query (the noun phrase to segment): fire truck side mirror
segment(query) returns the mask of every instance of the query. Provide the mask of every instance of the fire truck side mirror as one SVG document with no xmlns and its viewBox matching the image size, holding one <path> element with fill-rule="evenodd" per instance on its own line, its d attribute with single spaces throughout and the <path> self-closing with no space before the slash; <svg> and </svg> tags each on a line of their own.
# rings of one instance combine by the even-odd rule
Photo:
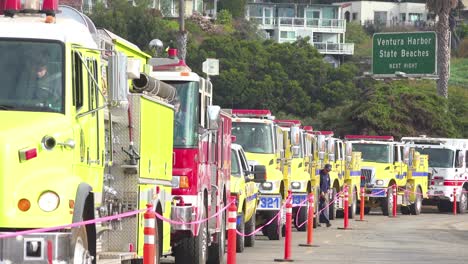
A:
<svg viewBox="0 0 468 264">
<path fill-rule="evenodd" d="M 456 151 L 458 152 L 458 158 L 456 163 L 456 168 L 462 168 L 463 166 L 463 164 L 465 160 L 464 151 L 460 150 Z"/>
<path fill-rule="evenodd" d="M 220 118 L 220 113 L 221 109 L 220 106 L 215 105 L 211 105 L 207 107 L 208 123 L 208 129 L 210 130 L 214 130 L 218 129 L 218 125 Z"/>
<path fill-rule="evenodd" d="M 410 164 L 410 147 L 406 145 L 405 144 L 403 151 L 403 162 L 408 165 Z"/>
<path fill-rule="evenodd" d="M 128 105 L 128 94 L 129 92 L 127 74 L 127 58 L 125 54 L 118 52 L 109 57 L 108 71 L 109 95 L 110 103 L 111 107 L 116 108 Z"/>
<path fill-rule="evenodd" d="M 319 160 L 324 160 L 325 156 L 325 152 L 321 151 L 319 153 L 318 151 L 318 156 Z"/>
<path fill-rule="evenodd" d="M 347 163 L 351 163 L 352 159 L 352 156 L 348 155 L 346 157 L 346 161 Z"/>
<path fill-rule="evenodd" d="M 328 158 L 330 162 L 334 162 L 335 160 L 335 154 L 330 154 L 329 153 Z"/>
<path fill-rule="evenodd" d="M 291 133 L 291 144 L 294 146 L 299 146 L 300 144 L 300 128 L 296 126 L 292 126 L 290 129 Z"/>
<path fill-rule="evenodd" d="M 252 172 L 254 176 L 254 180 L 253 181 L 257 183 L 262 183 L 266 181 L 266 167 L 263 165 L 255 165 L 253 166 L 253 170 Z"/>
<path fill-rule="evenodd" d="M 298 146 L 293 146 L 292 145 L 291 150 L 293 157 L 298 157 L 300 153 L 300 147 Z"/>
</svg>

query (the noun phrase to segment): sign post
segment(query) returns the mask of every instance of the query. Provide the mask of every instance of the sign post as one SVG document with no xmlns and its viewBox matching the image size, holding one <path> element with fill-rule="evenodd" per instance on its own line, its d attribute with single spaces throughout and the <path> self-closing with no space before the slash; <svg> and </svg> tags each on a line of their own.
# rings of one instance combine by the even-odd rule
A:
<svg viewBox="0 0 468 264">
<path fill-rule="evenodd" d="M 372 74 L 377 77 L 428 77 L 437 78 L 437 37 L 435 32 L 406 32 L 404 33 L 378 33 L 374 34 L 373 39 L 372 66 Z"/>
</svg>

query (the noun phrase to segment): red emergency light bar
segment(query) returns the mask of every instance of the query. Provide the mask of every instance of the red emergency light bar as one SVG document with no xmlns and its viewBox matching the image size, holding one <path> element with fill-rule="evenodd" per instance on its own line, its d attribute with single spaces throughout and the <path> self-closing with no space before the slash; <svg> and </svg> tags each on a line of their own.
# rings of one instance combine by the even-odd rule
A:
<svg viewBox="0 0 468 264">
<path fill-rule="evenodd" d="M 191 72 L 191 67 L 187 66 L 184 60 L 179 60 L 179 62 L 174 64 L 170 64 L 158 65 L 153 66 L 153 71 L 167 71 L 186 72 Z M 174 48 L 169 48 L 167 52 L 168 52 L 168 57 L 172 59 L 177 58 L 178 50 Z"/>
<path fill-rule="evenodd" d="M 240 117 L 269 117 L 272 115 L 270 110 L 264 110 L 250 109 L 233 109 L 232 112 L 232 114 Z"/>
<path fill-rule="evenodd" d="M 11 17 L 20 12 L 25 13 L 43 13 L 54 16 L 58 8 L 58 0 L 42 0 L 42 7 L 40 6 L 41 2 L 40 0 L 0 0 L 0 14 L 4 14 Z"/>
<path fill-rule="evenodd" d="M 304 126 L 303 129 L 304 131 L 311 132 L 313 131 L 313 127 L 311 126 Z"/>
<path fill-rule="evenodd" d="M 301 125 L 301 121 L 299 120 L 275 120 L 275 123 L 277 123 L 282 126 L 289 127 L 293 126 L 294 125 L 299 125 L 299 126 Z"/>
<path fill-rule="evenodd" d="M 345 138 L 347 140 L 365 140 L 384 141 L 392 141 L 394 140 L 393 136 L 382 136 L 364 135 L 346 135 Z"/>
</svg>

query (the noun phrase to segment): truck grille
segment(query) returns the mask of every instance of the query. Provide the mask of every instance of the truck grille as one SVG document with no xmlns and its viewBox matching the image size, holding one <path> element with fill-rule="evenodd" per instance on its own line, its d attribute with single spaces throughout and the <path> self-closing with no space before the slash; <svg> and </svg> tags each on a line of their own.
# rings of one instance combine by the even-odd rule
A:
<svg viewBox="0 0 468 264">
<path fill-rule="evenodd" d="M 372 179 L 372 170 L 370 169 L 361 169 L 361 172 L 362 174 L 365 178 L 365 183 L 368 184 L 366 183 L 371 183 Z"/>
</svg>

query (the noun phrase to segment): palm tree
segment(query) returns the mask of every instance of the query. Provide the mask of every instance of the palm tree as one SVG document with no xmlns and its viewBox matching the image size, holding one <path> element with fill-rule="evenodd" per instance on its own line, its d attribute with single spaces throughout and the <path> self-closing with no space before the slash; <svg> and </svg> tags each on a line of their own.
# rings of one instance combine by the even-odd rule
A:
<svg viewBox="0 0 468 264">
<path fill-rule="evenodd" d="M 438 68 L 438 72 L 439 78 L 437 82 L 437 89 L 438 95 L 443 97 L 448 98 L 448 82 L 449 76 L 450 54 L 450 32 L 449 17 L 452 10 L 457 7 L 459 0 L 427 0 L 426 5 L 429 11 L 434 12 L 438 17 L 438 21 L 436 26 L 436 30 L 438 38 L 438 52 L 437 56 Z"/>
<path fill-rule="evenodd" d="M 188 33 L 185 28 L 185 0 L 179 0 L 179 31 L 176 37 L 177 41 L 177 47 L 179 50 L 179 57 L 182 61 L 186 59 L 187 47 L 187 43 Z"/>
</svg>

